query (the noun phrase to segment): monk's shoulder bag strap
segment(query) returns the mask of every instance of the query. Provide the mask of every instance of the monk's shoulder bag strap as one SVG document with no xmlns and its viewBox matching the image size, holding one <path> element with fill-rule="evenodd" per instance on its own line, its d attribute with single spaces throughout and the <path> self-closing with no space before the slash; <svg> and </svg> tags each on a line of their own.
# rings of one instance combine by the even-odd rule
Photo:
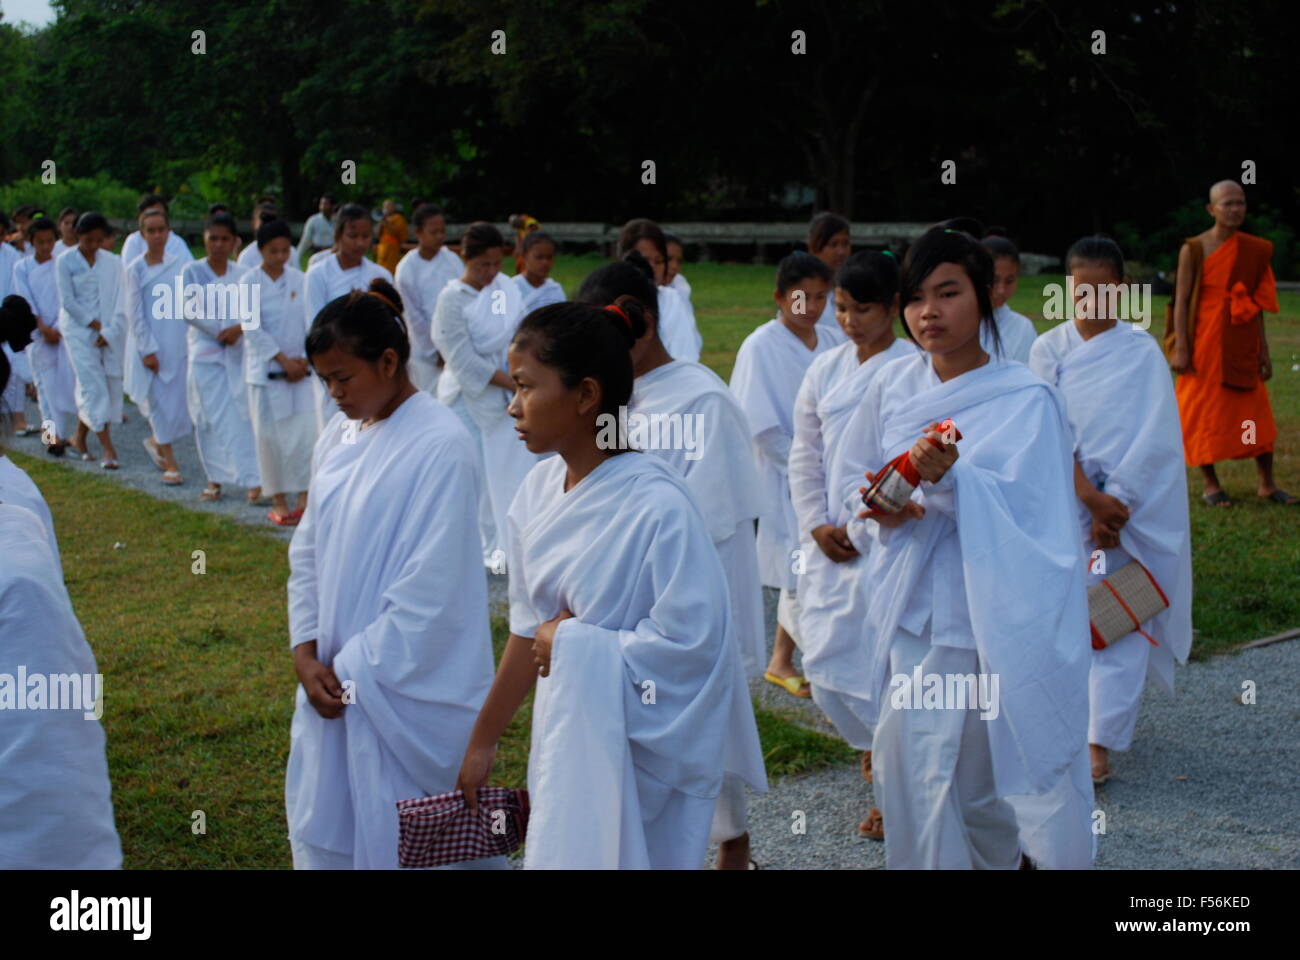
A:
<svg viewBox="0 0 1300 960">
<path fill-rule="evenodd" d="M 1184 243 L 1190 247 L 1194 265 L 1192 281 L 1189 291 L 1189 300 L 1187 318 L 1187 344 L 1190 363 L 1194 340 L 1196 313 L 1199 296 L 1199 284 L 1202 264 L 1204 257 L 1201 241 L 1195 237 L 1185 238 Z M 1163 340 L 1163 349 L 1168 360 L 1172 362 L 1176 342 L 1175 307 L 1177 295 L 1178 276 L 1176 271 L 1173 279 L 1174 290 L 1166 307 L 1165 324 L 1165 332 Z"/>
</svg>

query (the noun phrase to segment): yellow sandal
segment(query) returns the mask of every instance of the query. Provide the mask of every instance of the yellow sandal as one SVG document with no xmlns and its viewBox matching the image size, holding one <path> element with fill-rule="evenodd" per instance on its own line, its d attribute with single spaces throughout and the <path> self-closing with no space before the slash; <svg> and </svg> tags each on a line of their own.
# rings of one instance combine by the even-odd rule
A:
<svg viewBox="0 0 1300 960">
<path fill-rule="evenodd" d="M 806 699 L 811 698 L 811 691 L 803 689 L 807 684 L 806 678 L 802 676 L 797 676 L 782 678 L 770 672 L 764 672 L 764 679 L 784 689 L 793 696 Z"/>
</svg>

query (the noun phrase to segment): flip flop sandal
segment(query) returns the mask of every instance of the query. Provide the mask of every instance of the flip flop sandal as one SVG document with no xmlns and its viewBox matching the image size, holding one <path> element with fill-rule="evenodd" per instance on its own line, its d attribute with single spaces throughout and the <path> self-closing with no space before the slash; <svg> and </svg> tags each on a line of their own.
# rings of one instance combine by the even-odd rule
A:
<svg viewBox="0 0 1300 960">
<path fill-rule="evenodd" d="M 220 487 L 209 486 L 200 492 L 199 499 L 203 501 L 213 502 L 222 499 L 222 491 Z"/>
<path fill-rule="evenodd" d="M 811 698 L 811 691 L 802 689 L 807 682 L 805 677 L 798 676 L 782 678 L 770 672 L 764 672 L 764 680 L 776 685 L 792 695 L 799 698 L 807 699 Z"/>
<path fill-rule="evenodd" d="M 143 439 L 142 443 L 148 455 L 154 464 L 159 470 L 166 471 L 165 464 L 156 444 L 152 440 L 152 438 L 147 437 Z"/>
<path fill-rule="evenodd" d="M 296 526 L 300 519 L 290 514 L 277 514 L 272 510 L 267 512 L 267 518 L 274 524 L 281 526 Z"/>
<path fill-rule="evenodd" d="M 1212 494 L 1203 494 L 1201 498 L 1206 505 L 1212 507 L 1231 507 L 1233 503 L 1224 491 L 1220 490 Z"/>
<path fill-rule="evenodd" d="M 867 817 L 859 826 L 858 833 L 860 837 L 878 841 L 884 841 L 883 818 L 878 807 L 872 807 Z"/>
<path fill-rule="evenodd" d="M 167 485 L 179 485 L 183 484 L 183 479 L 181 475 L 178 471 L 174 471 L 164 470 L 162 477 L 162 482 Z"/>
<path fill-rule="evenodd" d="M 101 463 L 101 468 L 105 470 L 116 470 L 120 469 L 120 464 L 114 458 L 105 458 Z"/>
<path fill-rule="evenodd" d="M 1268 502 L 1274 502 L 1283 505 L 1292 506 L 1300 504 L 1300 499 L 1279 488 L 1275 490 L 1266 497 L 1260 498 Z"/>
</svg>

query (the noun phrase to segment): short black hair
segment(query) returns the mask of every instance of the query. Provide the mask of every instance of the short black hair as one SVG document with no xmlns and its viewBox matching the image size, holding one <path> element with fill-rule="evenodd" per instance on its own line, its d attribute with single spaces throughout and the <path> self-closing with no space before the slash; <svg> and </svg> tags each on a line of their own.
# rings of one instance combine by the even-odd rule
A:
<svg viewBox="0 0 1300 960">
<path fill-rule="evenodd" d="M 643 239 L 651 241 L 666 262 L 668 258 L 666 235 L 660 226 L 655 222 L 646 218 L 636 218 L 626 222 L 620 231 L 617 245 L 619 257 L 635 249 L 638 242 Z"/>
<path fill-rule="evenodd" d="M 444 216 L 444 212 L 440 206 L 430 203 L 424 203 L 417 207 L 413 216 L 413 223 L 415 231 L 419 231 L 427 221 L 435 217 Z"/>
<path fill-rule="evenodd" d="M 829 267 L 821 260 L 811 253 L 800 251 L 796 251 L 789 254 L 778 263 L 776 275 L 776 288 L 779 293 L 783 294 L 794 286 L 801 280 L 808 278 L 819 278 L 825 281 L 828 285 L 832 283 L 833 275 Z"/>
<path fill-rule="evenodd" d="M 533 247 L 543 243 L 550 243 L 558 252 L 558 245 L 551 235 L 542 230 L 535 230 L 525 234 L 521 244 L 521 254 L 525 254 Z"/>
<path fill-rule="evenodd" d="M 103 214 L 96 211 L 87 211 L 78 218 L 75 228 L 76 233 L 80 236 L 98 230 L 110 235 L 114 232 L 110 224 Z"/>
<path fill-rule="evenodd" d="M 276 218 L 264 221 L 256 232 L 255 239 L 257 247 L 261 249 L 273 240 L 282 237 L 288 239 L 291 245 L 293 240 L 292 233 L 288 223 L 282 219 Z"/>
<path fill-rule="evenodd" d="M 809 252 L 816 253 L 821 250 L 839 233 L 850 232 L 851 228 L 848 220 L 837 214 L 826 210 L 815 215 L 809 223 L 808 244 Z"/>
<path fill-rule="evenodd" d="M 1078 260 L 1105 264 L 1112 269 L 1117 279 L 1122 280 L 1125 275 L 1125 266 L 1122 250 L 1114 240 L 1104 235 L 1091 235 L 1079 239 L 1069 248 L 1064 261 L 1067 272 L 1071 272 L 1071 261 Z"/>
<path fill-rule="evenodd" d="M 494 248 L 504 248 L 504 239 L 498 228 L 493 224 L 483 221 L 476 221 L 466 228 L 460 240 L 460 255 L 463 261 L 473 259 Z"/>
<path fill-rule="evenodd" d="M 862 303 L 882 303 L 889 309 L 898 293 L 899 287 L 899 264 L 892 254 L 867 250 L 851 255 L 835 276 L 835 286 L 846 290 L 855 302 Z"/>
<path fill-rule="evenodd" d="M 26 238 L 33 239 L 36 233 L 47 230 L 53 232 L 57 240 L 59 231 L 56 222 L 46 217 L 39 217 L 30 222 L 26 230 Z"/>
<path fill-rule="evenodd" d="M 358 203 L 346 203 L 337 212 L 334 224 L 336 241 L 342 236 L 348 224 L 355 221 L 364 220 L 368 224 L 372 223 L 369 211 Z"/>
<path fill-rule="evenodd" d="M 982 324 L 987 324 L 997 353 L 1002 354 L 1001 341 L 993 311 L 990 289 L 994 279 L 993 260 L 988 251 L 971 235 L 958 229 L 944 226 L 934 226 L 908 248 L 900 273 L 900 315 L 906 336 L 917 342 L 905 320 L 906 305 L 913 294 L 918 292 L 925 279 L 941 264 L 953 263 L 962 267 L 971 281 L 974 288 Z"/>
</svg>

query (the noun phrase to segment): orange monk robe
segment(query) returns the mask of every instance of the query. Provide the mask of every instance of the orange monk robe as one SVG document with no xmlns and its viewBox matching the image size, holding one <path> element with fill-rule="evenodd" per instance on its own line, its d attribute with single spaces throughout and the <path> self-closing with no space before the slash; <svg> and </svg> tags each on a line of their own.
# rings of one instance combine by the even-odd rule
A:
<svg viewBox="0 0 1300 960">
<path fill-rule="evenodd" d="M 1208 465 L 1222 460 L 1252 458 L 1272 451 L 1276 436 L 1276 427 L 1265 382 L 1256 377 L 1252 389 L 1236 389 L 1223 386 L 1225 367 L 1225 335 L 1239 345 L 1241 341 L 1229 327 L 1253 324 L 1257 330 L 1262 320 L 1260 311 L 1279 313 L 1274 275 L 1269 265 L 1264 266 L 1252 291 L 1238 278 L 1231 283 L 1240 250 L 1240 233 L 1236 233 L 1213 252 L 1202 264 L 1191 360 L 1193 371 L 1177 377 L 1176 392 L 1184 440 L 1185 460 L 1189 466 Z M 1249 437 L 1247 420 L 1254 423 L 1254 444 L 1245 442 Z M 1228 359 L 1240 368 L 1242 358 L 1229 353 Z M 1250 236 L 1247 243 L 1268 243 Z M 1254 351 L 1245 349 L 1248 358 Z"/>
<path fill-rule="evenodd" d="M 376 262 L 394 274 L 402 253 L 402 244 L 407 240 L 408 224 L 404 217 L 396 212 L 385 217 L 381 223 L 381 229 L 376 254 Z"/>
</svg>

